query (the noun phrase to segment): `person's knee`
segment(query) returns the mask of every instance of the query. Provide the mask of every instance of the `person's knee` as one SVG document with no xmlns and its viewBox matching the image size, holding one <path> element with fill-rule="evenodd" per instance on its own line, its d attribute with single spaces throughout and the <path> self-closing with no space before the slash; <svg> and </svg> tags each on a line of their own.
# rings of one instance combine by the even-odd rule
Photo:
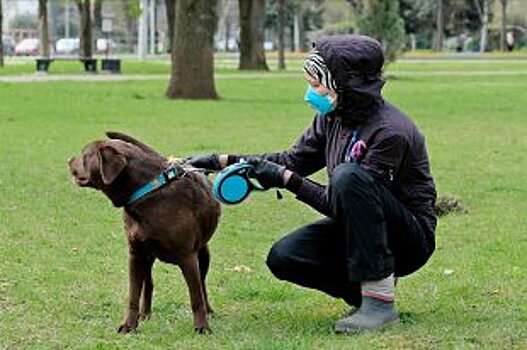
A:
<svg viewBox="0 0 527 350">
<path fill-rule="evenodd" d="M 266 263 L 269 269 L 275 277 L 280 279 L 287 280 L 287 275 L 286 271 L 287 261 L 286 254 L 284 250 L 279 241 L 274 244 L 271 248 L 267 256 Z"/>
<path fill-rule="evenodd" d="M 355 189 L 362 188 L 367 184 L 371 184 L 372 180 L 365 170 L 361 168 L 359 164 L 355 163 L 342 163 L 333 170 L 330 181 L 330 186 L 331 190 L 335 192 L 346 191 Z"/>
</svg>

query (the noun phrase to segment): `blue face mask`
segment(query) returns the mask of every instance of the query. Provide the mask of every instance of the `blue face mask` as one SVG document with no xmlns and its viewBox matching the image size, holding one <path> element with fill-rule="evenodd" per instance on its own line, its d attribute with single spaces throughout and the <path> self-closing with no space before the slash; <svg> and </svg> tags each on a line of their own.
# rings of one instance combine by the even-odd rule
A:
<svg viewBox="0 0 527 350">
<path fill-rule="evenodd" d="M 308 102 L 319 114 L 320 116 L 324 116 L 329 113 L 335 109 L 334 103 L 333 105 L 334 100 L 329 94 L 325 95 L 321 95 L 311 86 L 309 86 L 306 92 L 304 97 L 304 101 Z"/>
</svg>

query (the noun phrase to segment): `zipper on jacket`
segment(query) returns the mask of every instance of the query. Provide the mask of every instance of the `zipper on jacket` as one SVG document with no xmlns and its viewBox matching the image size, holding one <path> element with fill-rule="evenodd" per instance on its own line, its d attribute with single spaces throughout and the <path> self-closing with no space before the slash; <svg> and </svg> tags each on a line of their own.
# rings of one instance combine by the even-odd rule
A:
<svg viewBox="0 0 527 350">
<path fill-rule="evenodd" d="M 353 130 L 351 137 L 349 137 L 348 141 L 345 147 L 344 146 L 344 151 L 341 157 L 341 161 L 344 162 L 353 162 L 354 160 L 351 156 L 351 150 L 357 138 L 357 130 Z"/>
</svg>

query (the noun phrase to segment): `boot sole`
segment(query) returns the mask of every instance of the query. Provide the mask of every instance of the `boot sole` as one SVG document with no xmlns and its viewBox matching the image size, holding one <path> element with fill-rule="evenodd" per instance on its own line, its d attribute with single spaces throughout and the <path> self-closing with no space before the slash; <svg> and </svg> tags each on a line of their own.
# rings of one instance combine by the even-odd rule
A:
<svg viewBox="0 0 527 350">
<path fill-rule="evenodd" d="M 394 326 L 400 323 L 400 319 L 401 318 L 397 317 L 379 326 L 371 328 L 367 327 L 360 327 L 356 328 L 341 326 L 343 327 L 335 326 L 335 327 L 334 331 L 339 334 L 354 334 L 373 331 L 382 330 L 389 327 Z"/>
</svg>

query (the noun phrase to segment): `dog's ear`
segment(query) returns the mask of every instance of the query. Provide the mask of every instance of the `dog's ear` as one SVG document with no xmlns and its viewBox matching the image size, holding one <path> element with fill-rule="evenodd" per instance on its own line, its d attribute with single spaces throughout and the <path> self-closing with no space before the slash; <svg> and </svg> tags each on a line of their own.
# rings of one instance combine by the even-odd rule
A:
<svg viewBox="0 0 527 350">
<path fill-rule="evenodd" d="M 146 153 L 156 158 L 156 160 L 163 162 L 167 159 L 149 146 L 129 135 L 122 133 L 109 131 L 105 134 L 111 139 L 116 139 L 124 141 L 134 145 L 138 147 Z"/>
<path fill-rule="evenodd" d="M 100 148 L 98 152 L 99 166 L 102 179 L 105 185 L 112 183 L 123 170 L 127 163 L 125 155 L 120 152 L 112 146 L 108 145 L 105 145 Z"/>
</svg>

